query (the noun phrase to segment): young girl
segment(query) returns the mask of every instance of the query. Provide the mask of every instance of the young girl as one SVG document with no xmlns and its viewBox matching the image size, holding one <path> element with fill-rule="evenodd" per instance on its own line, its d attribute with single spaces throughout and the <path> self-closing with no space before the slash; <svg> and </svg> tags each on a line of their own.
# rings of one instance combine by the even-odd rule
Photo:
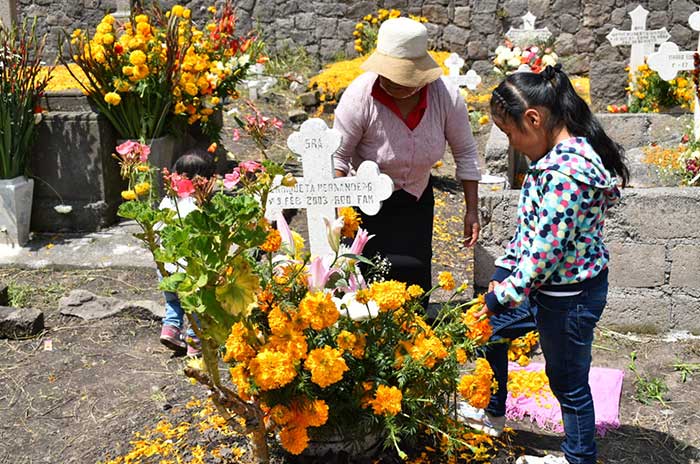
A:
<svg viewBox="0 0 700 464">
<path fill-rule="evenodd" d="M 608 287 L 608 251 L 603 241 L 603 225 L 606 212 L 620 198 L 616 177 L 621 178 L 623 187 L 629 178 L 622 148 L 608 137 L 586 104 L 575 92 L 566 74 L 556 65 L 538 74 L 523 72 L 510 75 L 494 90 L 490 104 L 494 122 L 508 137 L 511 147 L 527 156 L 532 162 L 521 191 L 516 231 L 503 256 L 496 261 L 497 269 L 482 313 L 501 314 L 519 307 L 526 301 L 532 306 L 546 364 L 546 371 L 552 391 L 561 405 L 565 436 L 562 447 L 565 457 L 520 457 L 517 463 L 578 464 L 595 464 L 596 458 L 594 407 L 588 381 L 594 328 L 606 303 Z"/>
<path fill-rule="evenodd" d="M 182 333 L 184 322 L 184 313 L 177 294 L 170 292 L 164 292 L 165 303 L 165 315 L 159 341 L 164 345 L 177 353 L 182 353 L 186 351 L 189 357 L 200 356 L 200 344 L 192 329 L 188 329 L 185 338 Z M 209 153 L 204 150 L 195 148 L 184 153 L 174 164 L 172 169 L 174 173 L 185 175 L 191 180 L 197 175 L 208 178 L 214 174 L 214 167 Z M 197 208 L 193 197 L 188 197 L 183 199 L 177 199 L 177 209 L 179 213 L 183 217 Z M 176 209 L 175 199 L 165 196 L 159 206 L 160 209 Z M 179 271 L 179 266 L 171 263 L 165 263 L 165 270 L 172 273 Z"/>
</svg>

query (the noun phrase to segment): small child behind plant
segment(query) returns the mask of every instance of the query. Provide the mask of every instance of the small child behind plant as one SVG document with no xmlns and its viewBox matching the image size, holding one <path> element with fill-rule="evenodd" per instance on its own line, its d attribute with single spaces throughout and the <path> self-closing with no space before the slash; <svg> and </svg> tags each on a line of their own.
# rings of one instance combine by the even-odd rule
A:
<svg viewBox="0 0 700 464">
<path fill-rule="evenodd" d="M 165 315 L 159 341 L 164 345 L 177 353 L 182 354 L 186 351 L 188 356 L 192 357 L 201 355 L 201 343 L 190 326 L 184 337 L 182 332 L 184 325 L 184 313 L 177 294 L 172 292 L 164 292 L 165 302 Z M 187 151 L 174 163 L 172 171 L 180 175 L 184 175 L 191 179 L 198 175 L 209 179 L 214 173 L 214 166 L 210 155 L 203 149 L 195 148 Z M 182 218 L 197 208 L 193 197 L 174 199 L 166 195 L 160 203 L 159 209 L 177 209 Z M 182 266 L 187 263 L 165 263 L 165 269 L 171 274 L 182 270 Z"/>
</svg>

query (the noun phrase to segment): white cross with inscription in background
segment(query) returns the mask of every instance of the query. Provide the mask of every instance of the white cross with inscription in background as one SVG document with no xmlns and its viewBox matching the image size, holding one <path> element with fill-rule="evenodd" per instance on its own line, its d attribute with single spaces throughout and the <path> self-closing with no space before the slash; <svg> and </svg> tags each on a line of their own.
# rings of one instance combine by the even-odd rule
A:
<svg viewBox="0 0 700 464">
<path fill-rule="evenodd" d="M 552 34 L 547 27 L 539 29 L 535 29 L 535 25 L 536 17 L 529 11 L 522 17 L 523 21 L 523 29 L 510 28 L 505 35 L 509 39 L 516 45 L 532 44 L 532 42 L 545 41 L 550 38 Z"/>
<path fill-rule="evenodd" d="M 299 131 L 288 136 L 287 146 L 295 153 L 301 156 L 304 177 L 297 179 L 297 184 L 292 187 L 280 186 L 281 179 L 280 175 L 274 180 L 276 186 L 270 193 L 267 200 L 266 217 L 272 221 L 283 209 L 307 209 L 310 250 L 312 255 L 319 256 L 332 253 L 327 237 L 326 228 L 323 218 L 334 219 L 337 207 L 358 206 L 365 214 L 372 215 L 377 214 L 381 207 L 381 202 L 393 194 L 393 182 L 388 175 L 380 173 L 377 164 L 372 161 L 365 161 L 358 167 L 356 175 L 352 176 L 335 178 L 332 157 L 341 144 L 342 136 L 337 130 L 328 128 L 323 119 L 313 118 L 302 123 Z"/>
<path fill-rule="evenodd" d="M 680 51 L 678 46 L 672 42 L 666 42 L 661 44 L 658 51 L 650 55 L 647 61 L 650 68 L 658 73 L 661 78 L 667 81 L 674 79 L 679 71 L 695 70 L 695 55 L 700 53 L 700 35 L 698 45 L 697 51 Z M 696 141 L 700 140 L 700 102 L 697 95 L 697 85 L 694 89 L 694 136 Z M 696 11 L 689 16 L 689 24 L 692 29 L 696 31 L 700 31 L 700 11 Z"/>
<path fill-rule="evenodd" d="M 606 37 L 612 46 L 631 45 L 630 63 L 629 66 L 632 78 L 632 82 L 636 84 L 636 77 L 639 66 L 643 65 L 645 58 L 655 51 L 655 45 L 665 42 L 671 37 L 666 28 L 654 30 L 646 30 L 646 25 L 647 17 L 649 12 L 640 5 L 629 13 L 632 23 L 630 31 L 623 31 L 613 28 Z"/>
<path fill-rule="evenodd" d="M 444 63 L 449 71 L 447 78 L 457 86 L 462 87 L 466 86 L 469 90 L 474 91 L 483 79 L 478 75 L 476 71 L 470 69 L 465 75 L 461 75 L 460 72 L 465 62 L 457 53 L 451 53 Z"/>
<path fill-rule="evenodd" d="M 9 27 L 13 24 L 17 22 L 17 15 L 16 0 L 0 0 L 0 26 Z"/>
</svg>

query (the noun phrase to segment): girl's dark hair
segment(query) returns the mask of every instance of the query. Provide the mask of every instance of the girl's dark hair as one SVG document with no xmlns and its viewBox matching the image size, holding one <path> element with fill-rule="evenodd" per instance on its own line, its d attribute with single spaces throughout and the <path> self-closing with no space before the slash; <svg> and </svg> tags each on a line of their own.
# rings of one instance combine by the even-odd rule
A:
<svg viewBox="0 0 700 464">
<path fill-rule="evenodd" d="M 625 163 L 625 149 L 614 141 L 606 134 L 597 118 L 593 115 L 585 101 L 576 93 L 566 73 L 561 70 L 561 64 L 554 66 L 548 66 L 539 74 L 528 72 L 517 72 L 510 75 L 493 91 L 490 106 L 493 116 L 502 120 L 510 119 L 521 129 L 524 123 L 523 117 L 526 110 L 535 107 L 545 108 L 548 114 L 545 127 L 550 130 L 565 126 L 572 136 L 585 137 L 600 157 L 606 169 L 614 176 L 621 177 L 623 187 L 629 181 L 629 171 Z"/>
<path fill-rule="evenodd" d="M 177 159 L 172 168 L 173 171 L 179 174 L 184 174 L 190 179 L 194 178 L 197 175 L 206 178 L 212 177 L 215 169 L 212 157 L 208 152 L 200 148 L 193 148 L 188 150 L 181 156 Z"/>
</svg>

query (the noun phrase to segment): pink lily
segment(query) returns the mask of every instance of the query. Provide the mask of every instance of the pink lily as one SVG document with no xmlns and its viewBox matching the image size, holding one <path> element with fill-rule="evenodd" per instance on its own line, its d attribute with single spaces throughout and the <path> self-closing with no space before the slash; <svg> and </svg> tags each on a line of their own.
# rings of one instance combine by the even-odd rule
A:
<svg viewBox="0 0 700 464">
<path fill-rule="evenodd" d="M 253 173 L 259 170 L 264 171 L 264 167 L 258 162 L 253 160 L 247 160 L 239 163 L 239 167 L 242 173 Z"/>
<path fill-rule="evenodd" d="M 370 236 L 366 230 L 359 228 L 352 244 L 349 251 L 352 254 L 361 255 L 364 248 L 366 244 L 374 235 Z"/>
<path fill-rule="evenodd" d="M 316 257 L 309 267 L 309 273 L 308 286 L 310 291 L 318 291 L 324 289 L 331 275 L 333 275 L 338 270 L 327 267 L 327 265 L 323 263 L 323 259 L 320 257 Z"/>
<path fill-rule="evenodd" d="M 284 247 L 292 257 L 296 255 L 294 239 L 290 228 L 282 212 L 280 211 L 276 220 L 277 224 L 277 229 L 280 233 L 280 234 Z"/>
</svg>

